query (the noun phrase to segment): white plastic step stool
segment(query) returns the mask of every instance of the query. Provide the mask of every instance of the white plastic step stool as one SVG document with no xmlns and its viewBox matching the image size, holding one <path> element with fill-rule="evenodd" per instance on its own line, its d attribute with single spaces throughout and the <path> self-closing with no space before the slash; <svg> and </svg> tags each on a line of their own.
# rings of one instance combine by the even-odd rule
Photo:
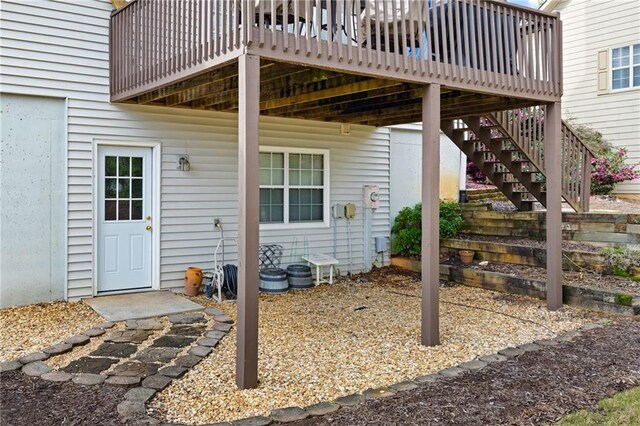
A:
<svg viewBox="0 0 640 426">
<path fill-rule="evenodd" d="M 333 284 L 333 276 L 335 265 L 339 264 L 338 260 L 328 255 L 322 254 L 309 254 L 311 255 L 302 256 L 302 259 L 307 261 L 308 265 L 314 265 L 316 268 L 316 278 L 315 285 L 318 285 L 322 283 L 326 283 Z M 323 275 L 323 267 L 328 265 L 329 269 L 329 281 L 324 280 Z"/>
</svg>

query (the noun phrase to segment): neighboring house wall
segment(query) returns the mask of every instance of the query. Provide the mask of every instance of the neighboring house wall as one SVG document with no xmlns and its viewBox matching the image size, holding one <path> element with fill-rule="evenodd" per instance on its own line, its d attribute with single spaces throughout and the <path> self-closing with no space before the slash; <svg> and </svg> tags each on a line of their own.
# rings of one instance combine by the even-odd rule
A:
<svg viewBox="0 0 640 426">
<path fill-rule="evenodd" d="M 0 143 L 0 308 L 63 299 L 65 294 L 65 200 L 66 196 L 65 167 L 66 158 L 65 145 L 65 99 L 60 99 L 0 94 L 0 107 L 1 136 Z"/>
<path fill-rule="evenodd" d="M 162 145 L 160 279 L 162 288 L 182 287 L 184 270 L 193 264 L 211 269 L 219 233 L 213 229 L 213 218 L 222 218 L 226 237 L 236 237 L 237 226 L 237 115 L 170 108 L 110 104 L 108 72 L 108 24 L 112 7 L 110 1 L 72 2 L 36 1 L 28 2 L 3 0 L 0 33 L 3 43 L 1 69 L 3 92 L 68 98 L 68 290 L 70 299 L 92 296 L 94 290 L 93 239 L 93 166 L 95 141 L 113 140 L 160 141 Z M 353 202 L 358 206 L 356 218 L 351 222 L 353 272 L 363 269 L 363 185 L 378 184 L 381 190 L 381 206 L 373 213 L 372 235 L 389 235 L 389 129 L 352 125 L 350 135 L 340 135 L 340 124 L 263 117 L 261 121 L 261 144 L 267 146 L 289 146 L 330 149 L 331 204 Z M 295 236 L 301 237 L 298 251 L 301 255 L 303 237 L 307 237 L 310 251 L 331 254 L 333 250 L 333 229 L 326 228 L 261 231 L 261 242 L 280 243 L 285 245 L 284 262 L 288 261 L 292 242 Z M 339 269 L 344 273 L 349 259 L 346 223 L 342 220 L 337 226 L 337 255 L 341 263 Z M 177 155 L 189 154 L 191 172 L 176 171 Z M 236 249 L 228 247 L 226 262 L 235 261 Z"/>
<path fill-rule="evenodd" d="M 390 202 L 391 208 L 390 219 L 392 224 L 399 210 L 405 207 L 412 206 L 421 201 L 421 190 L 422 186 L 421 171 L 422 139 L 422 127 L 419 123 L 410 125 L 396 126 L 391 127 L 391 168 L 390 172 L 391 180 Z M 461 164 L 461 151 L 451 140 L 441 133 L 440 138 L 440 199 L 459 200 Z"/>
<path fill-rule="evenodd" d="M 630 162 L 640 163 L 640 87 L 617 91 L 611 91 L 611 60 L 610 49 L 640 43 L 640 2 L 633 0 L 600 1 L 594 0 L 550 0 L 542 8 L 549 11 L 556 10 L 560 12 L 563 25 L 563 51 L 564 93 L 562 101 L 562 107 L 564 118 L 574 117 L 579 123 L 590 125 L 602 133 L 605 138 L 616 146 L 628 148 Z M 633 194 L 640 198 L 640 181 L 619 184 L 616 188 L 616 193 Z M 607 77 L 603 90 L 599 90 L 599 73 L 598 54 L 602 51 L 608 52 L 607 56 L 600 65 L 601 77 Z"/>
</svg>

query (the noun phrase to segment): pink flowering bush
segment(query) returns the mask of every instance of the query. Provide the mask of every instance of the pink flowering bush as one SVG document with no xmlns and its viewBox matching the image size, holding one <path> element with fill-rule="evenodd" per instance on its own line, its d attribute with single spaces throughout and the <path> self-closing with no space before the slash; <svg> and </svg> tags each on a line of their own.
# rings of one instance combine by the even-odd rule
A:
<svg viewBox="0 0 640 426">
<path fill-rule="evenodd" d="M 627 151 L 624 147 L 617 150 L 612 150 L 597 158 L 592 158 L 591 189 L 592 193 L 598 195 L 607 195 L 613 190 L 614 184 L 640 178 L 640 172 L 634 170 L 636 165 L 630 165 L 626 163 L 627 157 Z"/>
<path fill-rule="evenodd" d="M 467 161 L 466 175 L 473 181 L 479 183 L 486 183 L 487 179 L 486 175 L 471 161 Z"/>
</svg>

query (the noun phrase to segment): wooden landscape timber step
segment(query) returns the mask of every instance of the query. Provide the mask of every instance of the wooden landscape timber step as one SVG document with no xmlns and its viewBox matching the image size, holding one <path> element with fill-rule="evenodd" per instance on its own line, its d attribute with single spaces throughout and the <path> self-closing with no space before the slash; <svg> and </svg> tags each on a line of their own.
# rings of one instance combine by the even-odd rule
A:
<svg viewBox="0 0 640 426">
<path fill-rule="evenodd" d="M 489 200 L 498 201 L 508 201 L 508 199 L 499 189 L 495 188 L 489 188 L 485 189 L 466 189 L 467 199 L 469 203 L 483 203 Z"/>
<path fill-rule="evenodd" d="M 540 267 L 546 267 L 546 249 L 542 248 L 496 242 L 454 239 L 441 240 L 441 253 L 448 251 L 450 255 L 455 255 L 458 250 L 475 250 L 475 259 L 482 261 L 487 261 L 496 263 L 511 264 Z M 563 250 L 563 270 L 578 270 L 582 268 L 601 273 L 608 273 L 605 263 L 604 256 L 598 253 L 576 250 Z"/>
<path fill-rule="evenodd" d="M 562 216 L 563 224 L 563 239 L 572 241 L 597 243 L 601 245 L 613 245 L 640 244 L 640 214 L 604 213 L 576 213 L 564 212 Z M 546 212 L 503 212 L 469 209 L 463 209 L 462 214 L 464 221 L 461 232 L 466 234 L 501 236 L 525 237 L 539 239 L 545 235 L 546 223 Z"/>
</svg>

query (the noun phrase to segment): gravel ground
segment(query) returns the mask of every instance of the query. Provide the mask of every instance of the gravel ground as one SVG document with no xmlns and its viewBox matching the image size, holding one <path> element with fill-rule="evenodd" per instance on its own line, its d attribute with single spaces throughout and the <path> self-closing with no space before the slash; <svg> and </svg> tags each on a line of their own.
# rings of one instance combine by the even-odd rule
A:
<svg viewBox="0 0 640 426">
<path fill-rule="evenodd" d="M 30 377 L 18 372 L 5 372 L 0 375 L 0 399 L 1 403 L 0 418 L 0 424 L 8 426 L 23 426 L 94 425 L 107 426 L 123 424 L 116 411 L 116 405 L 124 400 L 124 395 L 128 389 L 115 386 L 87 386 L 77 385 L 71 382 L 59 383 L 47 381 L 36 377 Z"/>
<path fill-rule="evenodd" d="M 459 286 L 441 289 L 441 346 L 428 348 L 419 345 L 420 305 L 420 293 L 420 283 L 415 275 L 403 273 L 391 268 L 384 268 L 367 276 L 279 296 L 260 296 L 260 387 L 252 390 L 238 390 L 235 385 L 235 328 L 229 337 L 224 339 L 213 354 L 203 360 L 181 380 L 174 382 L 151 402 L 150 413 L 159 418 L 188 423 L 210 423 L 269 413 L 272 409 L 294 405 L 303 406 L 376 387 L 383 386 L 443 369 L 504 348 L 551 336 L 558 332 L 575 329 L 585 322 L 593 321 L 594 315 L 567 306 L 558 312 L 548 312 L 541 303 L 532 299 Z M 235 305 L 219 304 L 220 308 L 235 319 Z M 497 313 L 451 304 L 463 304 L 493 310 Z M 201 296 L 193 300 L 206 305 L 215 305 Z M 519 317 L 514 319 L 499 313 Z"/>
<path fill-rule="evenodd" d="M 564 283 L 610 290 L 616 290 L 634 293 L 640 295 L 640 282 L 636 282 L 627 278 L 610 275 L 602 275 L 590 272 L 586 272 L 563 271 L 563 279 Z M 532 279 L 538 279 L 542 280 L 546 279 L 546 269 L 539 267 L 532 267 L 521 265 L 489 263 L 487 266 L 480 266 L 474 261 L 474 268 L 515 275 L 519 277 L 526 277 Z"/>
<path fill-rule="evenodd" d="M 514 237 L 509 237 L 482 235 L 466 234 L 462 233 L 455 236 L 454 239 L 494 242 L 546 249 L 546 241 Z M 599 252 L 602 248 L 592 244 L 569 241 L 563 241 L 562 246 L 564 250 L 570 250 L 594 252 Z"/>
<path fill-rule="evenodd" d="M 514 360 L 493 364 L 480 371 L 421 385 L 417 389 L 379 400 L 370 400 L 351 409 L 345 409 L 322 417 L 304 420 L 290 425 L 304 426 L 413 425 L 536 425 L 553 424 L 566 414 L 581 409 L 595 409 L 598 401 L 613 394 L 640 384 L 640 318 L 621 320 L 607 328 L 588 331 L 570 343 L 536 352 L 529 352 Z"/>
<path fill-rule="evenodd" d="M 30 305 L 22 307 L 9 308 L 0 310 L 0 361 L 12 360 L 29 353 L 60 342 L 93 326 L 105 320 L 97 314 L 88 306 L 81 302 L 74 303 L 60 302 L 53 303 Z"/>
<path fill-rule="evenodd" d="M 640 203 L 620 200 L 615 197 L 597 196 L 592 196 L 590 199 L 590 209 L 592 212 L 597 211 L 612 211 L 620 213 L 637 214 L 640 209 Z"/>
</svg>

